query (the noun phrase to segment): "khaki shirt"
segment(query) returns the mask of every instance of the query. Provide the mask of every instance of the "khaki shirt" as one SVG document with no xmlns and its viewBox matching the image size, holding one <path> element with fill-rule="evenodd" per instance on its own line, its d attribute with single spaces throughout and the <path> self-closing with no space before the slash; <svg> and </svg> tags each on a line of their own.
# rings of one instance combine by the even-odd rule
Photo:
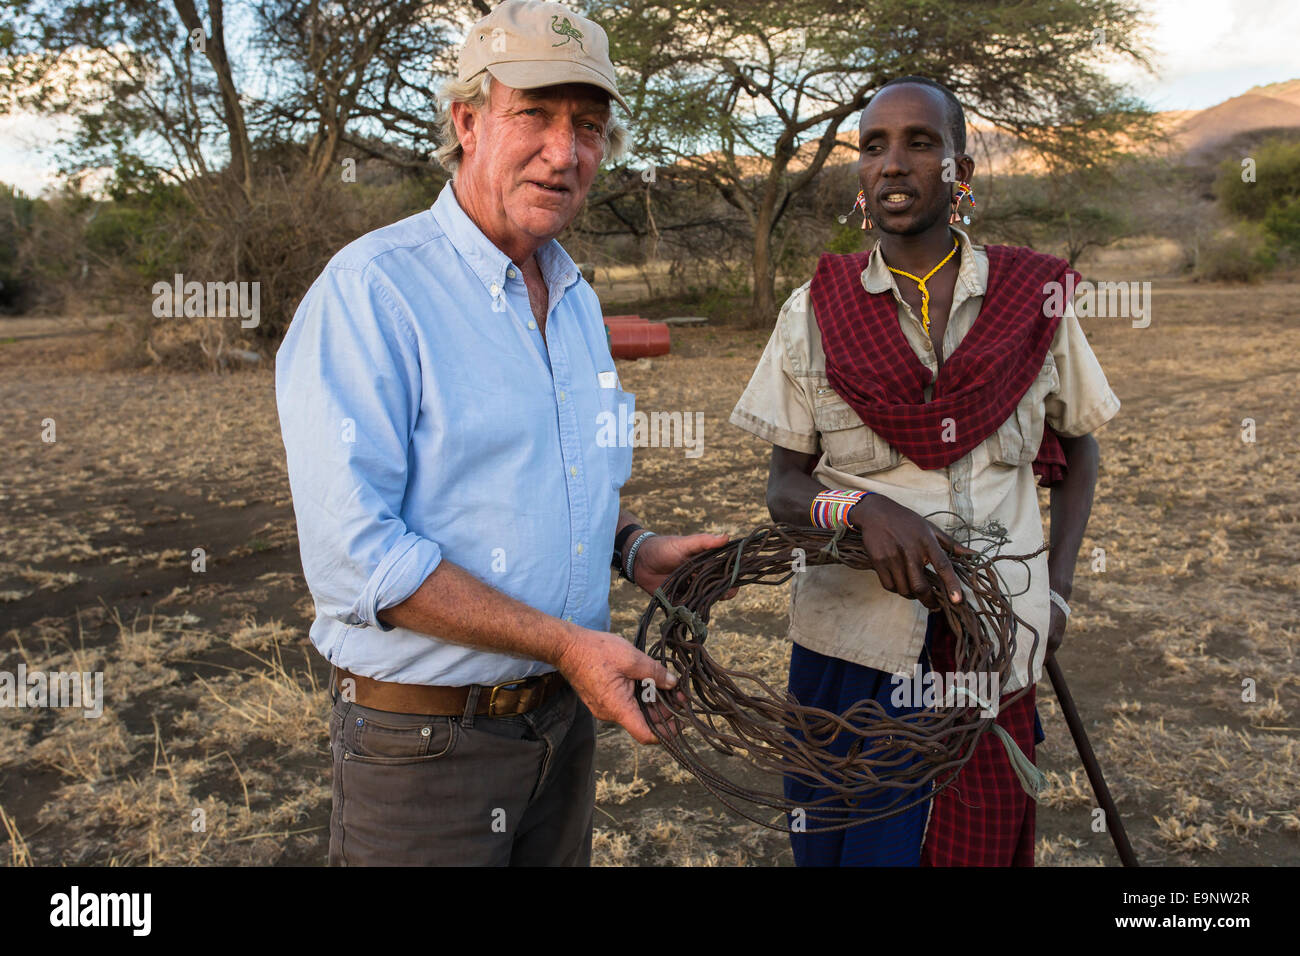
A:
<svg viewBox="0 0 1300 956">
<path fill-rule="evenodd" d="M 1037 456 L 1045 421 L 1063 436 L 1088 435 L 1115 416 L 1120 406 L 1069 305 L 1037 377 L 1007 421 L 967 455 L 942 469 L 922 470 L 862 422 L 858 415 L 828 384 L 821 338 L 810 300 L 808 283 L 795 290 L 782 308 L 773 333 L 747 387 L 731 415 L 731 422 L 774 444 L 805 454 L 822 453 L 812 477 L 829 488 L 878 492 L 922 515 L 946 511 L 929 519 L 962 542 L 968 538 L 956 530 L 963 525 L 980 530 L 997 521 L 1011 537 L 1001 553 L 1022 554 L 1038 550 L 1045 542 L 1032 463 Z M 923 647 L 929 611 L 920 603 L 883 590 L 876 575 L 835 565 L 809 568 L 793 578 L 789 636 L 794 642 L 817 652 L 891 673 L 911 674 Z M 1037 651 L 1029 661 L 1033 635 L 1020 629 L 1012 682 L 999 689 L 1004 694 L 1039 680 L 1051 616 L 1046 552 L 1026 564 L 1003 562 L 998 565 L 1015 612 L 1040 633 Z M 954 352 L 979 315 L 988 276 L 988 255 L 959 229 L 953 229 L 961 244 L 959 273 L 943 345 L 945 357 Z M 891 292 L 898 303 L 900 325 L 916 356 L 937 376 L 938 362 L 920 319 L 900 296 L 894 277 L 877 253 L 861 275 L 868 293 Z"/>
</svg>

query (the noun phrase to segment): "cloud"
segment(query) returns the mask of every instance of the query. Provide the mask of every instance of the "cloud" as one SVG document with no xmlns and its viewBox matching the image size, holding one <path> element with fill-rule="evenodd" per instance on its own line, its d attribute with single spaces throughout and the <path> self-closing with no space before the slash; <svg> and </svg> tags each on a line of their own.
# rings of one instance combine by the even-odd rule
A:
<svg viewBox="0 0 1300 956">
<path fill-rule="evenodd" d="M 1154 28 L 1148 38 L 1154 50 L 1155 77 L 1124 65 L 1115 67 L 1113 76 L 1128 81 L 1157 109 L 1193 109 L 1207 107 L 1242 93 L 1252 86 L 1300 77 L 1300 59 L 1295 50 L 1300 31 L 1300 5 L 1293 0 L 1148 0 L 1146 7 Z"/>
</svg>

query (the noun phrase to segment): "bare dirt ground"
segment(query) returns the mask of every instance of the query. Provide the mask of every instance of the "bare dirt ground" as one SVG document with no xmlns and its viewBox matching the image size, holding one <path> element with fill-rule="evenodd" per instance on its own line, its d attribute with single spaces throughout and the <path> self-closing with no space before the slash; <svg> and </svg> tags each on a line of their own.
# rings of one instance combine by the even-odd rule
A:
<svg viewBox="0 0 1300 956">
<path fill-rule="evenodd" d="M 0 710 L 0 860 L 18 864 L 323 864 L 329 808 L 326 667 L 306 638 L 313 605 L 303 583 L 269 369 L 228 375 L 103 371 L 96 332 L 68 336 L 12 335 L 0 327 L 0 658 L 0 669 L 104 671 L 104 716 L 46 708 Z M 1084 324 L 1124 408 L 1101 433 L 1102 469 L 1089 534 L 1082 550 L 1062 662 L 1141 859 L 1148 864 L 1300 864 L 1300 566 L 1295 355 L 1300 352 L 1295 282 L 1236 287 L 1157 281 L 1151 328 L 1133 330 L 1125 320 L 1088 320 Z M 674 330 L 674 355 L 619 368 L 640 409 L 705 413 L 705 454 L 694 460 L 673 448 L 640 449 L 624 503 L 658 531 L 745 531 L 768 520 L 762 497 L 769 448 L 726 422 L 767 334 L 706 327 Z M 599 745 L 596 863 L 617 865 L 789 865 L 787 838 L 734 817 L 655 749 L 636 747 L 617 727 L 604 726 Z M 1040 703 L 1048 739 L 1038 756 L 1053 785 L 1038 808 L 1040 865 L 1115 865 L 1108 836 L 1092 831 L 1092 797 L 1047 682 Z M 751 588 L 714 616 L 710 645 L 780 684 L 787 662 L 785 590 Z M 647 597 L 621 581 L 613 587 L 614 629 L 631 637 Z M 1093 549 L 1105 549 L 1105 571 L 1093 571 Z M 1243 419 L 1254 420 L 1255 442 L 1243 442 Z M 54 420 L 55 442 L 41 440 L 47 418 Z M 1255 700 L 1243 701 L 1243 681 L 1254 682 Z M 201 547 L 206 570 L 192 569 Z"/>
</svg>

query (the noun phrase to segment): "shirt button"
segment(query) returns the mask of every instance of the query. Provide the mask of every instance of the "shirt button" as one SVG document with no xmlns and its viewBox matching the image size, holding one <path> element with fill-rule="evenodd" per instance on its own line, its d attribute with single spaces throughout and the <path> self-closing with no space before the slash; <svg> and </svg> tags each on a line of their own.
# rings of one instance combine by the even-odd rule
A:
<svg viewBox="0 0 1300 956">
<path fill-rule="evenodd" d="M 933 351 L 933 345 L 931 340 L 926 339 L 923 346 L 925 351 L 929 352 Z"/>
<path fill-rule="evenodd" d="M 500 291 L 500 287 L 494 282 L 490 287 L 490 292 L 493 296 L 497 296 Z"/>
<path fill-rule="evenodd" d="M 570 466 L 570 475 L 576 477 L 577 473 L 577 469 L 576 466 Z"/>
<path fill-rule="evenodd" d="M 565 621 L 570 622 L 574 621 L 572 616 L 565 616 Z"/>
<path fill-rule="evenodd" d="M 536 330 L 537 326 L 536 321 L 530 320 L 527 325 L 529 330 Z"/>
<path fill-rule="evenodd" d="M 507 276 L 512 279 L 517 276 L 517 272 L 512 268 L 507 271 Z"/>
<path fill-rule="evenodd" d="M 561 390 L 558 395 L 559 399 L 561 402 L 565 401 L 566 397 L 565 391 Z"/>
<path fill-rule="evenodd" d="M 577 554 L 581 555 L 584 550 L 584 545 L 580 542 L 576 547 Z"/>
<path fill-rule="evenodd" d="M 953 482 L 953 487 L 954 491 L 961 492 L 962 488 L 962 482 L 959 480 Z"/>
</svg>

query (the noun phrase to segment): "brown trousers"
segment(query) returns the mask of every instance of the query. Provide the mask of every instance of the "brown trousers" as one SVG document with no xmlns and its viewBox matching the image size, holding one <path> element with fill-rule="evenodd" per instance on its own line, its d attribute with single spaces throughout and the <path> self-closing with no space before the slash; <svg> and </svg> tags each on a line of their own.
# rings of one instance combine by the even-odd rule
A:
<svg viewBox="0 0 1300 956">
<path fill-rule="evenodd" d="M 535 711 L 511 717 L 429 716 L 384 712 L 347 702 L 336 691 L 329 727 L 333 766 L 333 805 L 330 824 L 329 865 L 451 866 L 456 865 L 581 866 L 590 865 L 594 800 L 595 719 L 573 690 L 567 686 Z"/>
</svg>

